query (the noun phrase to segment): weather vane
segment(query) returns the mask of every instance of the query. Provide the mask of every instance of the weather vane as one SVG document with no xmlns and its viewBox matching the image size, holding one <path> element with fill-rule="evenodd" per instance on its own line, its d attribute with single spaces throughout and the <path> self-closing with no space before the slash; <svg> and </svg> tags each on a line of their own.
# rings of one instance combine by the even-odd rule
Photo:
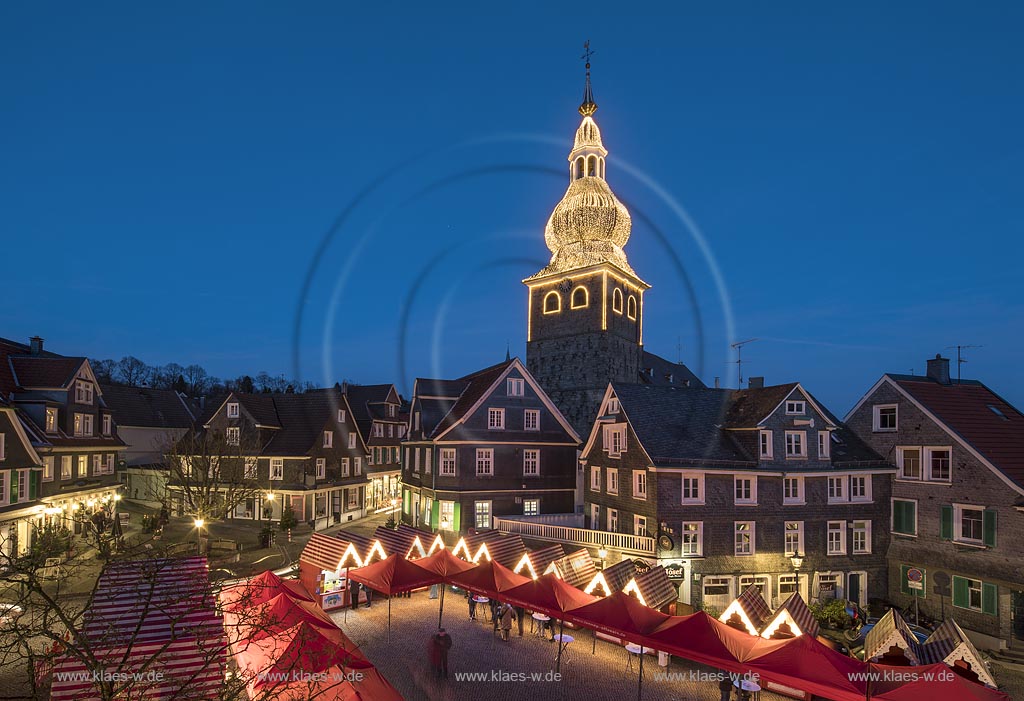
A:
<svg viewBox="0 0 1024 701">
<path fill-rule="evenodd" d="M 590 44 L 589 39 L 584 42 L 585 53 L 580 58 L 585 60 L 589 69 L 590 58 L 594 52 L 590 48 Z"/>
</svg>

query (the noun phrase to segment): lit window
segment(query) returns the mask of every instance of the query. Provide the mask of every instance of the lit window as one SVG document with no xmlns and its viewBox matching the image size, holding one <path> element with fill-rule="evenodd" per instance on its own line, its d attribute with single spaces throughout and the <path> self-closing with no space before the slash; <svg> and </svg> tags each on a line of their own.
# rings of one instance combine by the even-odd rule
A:
<svg viewBox="0 0 1024 701">
<path fill-rule="evenodd" d="M 88 457 L 84 455 L 79 455 L 78 460 L 77 475 L 79 479 L 84 478 L 88 476 Z"/>
<path fill-rule="evenodd" d="M 505 410 L 502 408 L 488 408 L 488 429 L 496 430 L 499 429 L 504 429 L 505 425 Z"/>
<path fill-rule="evenodd" d="M 540 449 L 527 449 L 523 451 L 523 472 L 524 476 L 539 476 Z"/>
<path fill-rule="evenodd" d="M 71 479 L 73 475 L 73 457 L 69 455 L 65 455 L 61 457 L 61 479 Z"/>
<path fill-rule="evenodd" d="M 898 405 L 894 404 L 889 404 L 885 405 L 873 405 L 873 430 L 877 432 L 884 431 L 896 431 L 898 427 Z"/>
<path fill-rule="evenodd" d="M 570 300 L 570 305 L 572 309 L 578 309 L 587 307 L 589 303 L 589 293 L 586 287 L 582 286 L 577 286 L 572 292 Z"/>
<path fill-rule="evenodd" d="M 607 490 L 609 494 L 618 494 L 618 480 L 619 470 L 614 468 L 609 468 L 607 471 L 607 475 L 608 485 Z"/>
<path fill-rule="evenodd" d="M 785 435 L 786 439 L 786 454 L 787 458 L 797 458 L 806 457 L 806 443 L 805 436 L 806 432 L 802 431 L 786 431 Z"/>
<path fill-rule="evenodd" d="M 533 498 L 531 499 L 523 499 L 523 516 L 535 516 L 540 514 L 539 506 L 539 499 Z"/>
<path fill-rule="evenodd" d="M 283 458 L 271 458 L 270 462 L 269 479 L 274 480 L 283 480 L 283 469 L 284 463 Z"/>
<path fill-rule="evenodd" d="M 702 557 L 702 522 L 682 522 L 681 549 L 681 555 L 685 557 Z"/>
<path fill-rule="evenodd" d="M 474 503 L 475 527 L 481 530 L 487 530 L 491 528 L 491 501 L 478 501 Z"/>
<path fill-rule="evenodd" d="M 853 523 L 852 537 L 853 541 L 852 548 L 854 554 L 871 554 L 871 522 L 864 520 L 855 520 Z"/>
<path fill-rule="evenodd" d="M 55 465 L 55 456 L 44 456 L 44 466 L 42 478 L 43 481 L 51 481 L 54 479 Z M 2 442 L 2 437 L 0 437 L 0 442 Z M 0 490 L 0 495 L 2 495 L 2 490 Z"/>
<path fill-rule="evenodd" d="M 45 424 L 45 431 L 48 433 L 53 433 L 57 431 L 57 425 L 58 409 L 50 407 L 46 409 Z"/>
<path fill-rule="evenodd" d="M 755 554 L 754 537 L 755 523 L 748 521 L 746 522 L 734 522 L 734 555 L 739 556 L 749 556 Z"/>
<path fill-rule="evenodd" d="M 791 557 L 804 552 L 804 548 L 803 521 L 785 521 L 784 541 L 785 555 Z"/>
<path fill-rule="evenodd" d="M 519 378 L 507 378 L 507 395 L 518 397 L 524 396 L 525 383 L 523 379 Z"/>
<path fill-rule="evenodd" d="M 647 470 L 637 470 L 633 472 L 633 497 L 637 499 L 647 499 Z"/>
<path fill-rule="evenodd" d="M 829 521 L 827 525 L 827 555 L 841 555 L 846 553 L 846 540 L 845 536 L 846 528 L 846 521 Z"/>
<path fill-rule="evenodd" d="M 476 449 L 476 474 L 479 476 L 488 476 L 493 475 L 493 449 Z"/>
<path fill-rule="evenodd" d="M 806 402 L 791 400 L 786 402 L 786 406 L 785 413 L 788 415 L 804 415 L 806 412 Z"/>
<path fill-rule="evenodd" d="M 524 430 L 531 431 L 538 431 L 540 422 L 540 411 L 535 409 L 526 409 L 524 412 Z"/>
</svg>

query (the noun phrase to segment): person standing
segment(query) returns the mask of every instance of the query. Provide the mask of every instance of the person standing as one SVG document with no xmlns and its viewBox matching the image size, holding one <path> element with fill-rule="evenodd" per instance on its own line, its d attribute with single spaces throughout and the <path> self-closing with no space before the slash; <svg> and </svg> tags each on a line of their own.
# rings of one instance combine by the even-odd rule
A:
<svg viewBox="0 0 1024 701">
<path fill-rule="evenodd" d="M 370 587 L 364 585 L 362 588 L 365 593 L 366 602 L 365 605 L 366 609 L 371 607 L 373 591 Z"/>
<path fill-rule="evenodd" d="M 351 584 L 351 596 L 350 607 L 353 611 L 357 608 L 359 600 L 360 583 L 349 580 Z"/>
<path fill-rule="evenodd" d="M 525 608 L 521 606 L 516 606 L 514 609 L 518 626 L 518 636 L 523 638 L 524 626 L 525 612 Z"/>
<path fill-rule="evenodd" d="M 507 602 L 501 606 L 499 616 L 500 622 L 501 634 L 503 641 L 508 642 L 510 637 L 510 633 L 515 616 L 515 614 L 511 606 Z"/>
<path fill-rule="evenodd" d="M 452 639 L 443 627 L 432 637 L 431 644 L 431 661 L 435 668 L 438 678 L 448 678 L 448 657 L 449 651 L 452 646 Z"/>
<path fill-rule="evenodd" d="M 475 597 L 473 593 L 467 590 L 467 594 L 469 613 L 469 620 L 476 620 L 476 604 Z"/>
<path fill-rule="evenodd" d="M 733 688 L 732 680 L 730 675 L 723 670 L 720 674 L 719 688 L 720 692 L 720 701 L 729 701 L 731 697 Z"/>
</svg>

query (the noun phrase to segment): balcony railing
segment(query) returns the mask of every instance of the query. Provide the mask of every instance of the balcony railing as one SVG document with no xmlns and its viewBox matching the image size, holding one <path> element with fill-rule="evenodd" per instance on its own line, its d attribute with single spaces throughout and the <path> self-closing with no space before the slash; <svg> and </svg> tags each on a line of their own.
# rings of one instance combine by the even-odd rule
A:
<svg viewBox="0 0 1024 701">
<path fill-rule="evenodd" d="M 596 549 L 603 548 L 620 552 L 627 555 L 655 556 L 655 539 L 651 537 L 617 533 L 541 522 L 519 518 L 494 517 L 494 526 L 497 530 L 508 533 L 515 533 L 528 538 L 566 543 Z M 563 516 L 576 516 L 571 513 Z"/>
</svg>

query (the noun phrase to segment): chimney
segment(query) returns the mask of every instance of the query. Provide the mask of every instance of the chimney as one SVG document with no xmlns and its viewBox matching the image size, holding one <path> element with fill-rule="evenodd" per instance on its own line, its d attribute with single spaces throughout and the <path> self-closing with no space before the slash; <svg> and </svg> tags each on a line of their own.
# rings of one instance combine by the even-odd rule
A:
<svg viewBox="0 0 1024 701">
<path fill-rule="evenodd" d="M 927 377 L 936 381 L 944 385 L 950 384 L 950 374 L 949 367 L 950 363 L 949 359 L 941 357 L 941 354 L 936 354 L 935 358 L 927 360 Z"/>
<path fill-rule="evenodd" d="M 720 388 L 720 377 L 715 376 L 714 385 L 715 389 Z"/>
<path fill-rule="evenodd" d="M 44 339 L 38 336 L 34 336 L 30 338 L 30 351 L 31 355 L 39 355 L 43 352 Z"/>
<path fill-rule="evenodd" d="M 748 389 L 759 389 L 764 387 L 764 376 L 756 376 L 748 378 Z"/>
</svg>

